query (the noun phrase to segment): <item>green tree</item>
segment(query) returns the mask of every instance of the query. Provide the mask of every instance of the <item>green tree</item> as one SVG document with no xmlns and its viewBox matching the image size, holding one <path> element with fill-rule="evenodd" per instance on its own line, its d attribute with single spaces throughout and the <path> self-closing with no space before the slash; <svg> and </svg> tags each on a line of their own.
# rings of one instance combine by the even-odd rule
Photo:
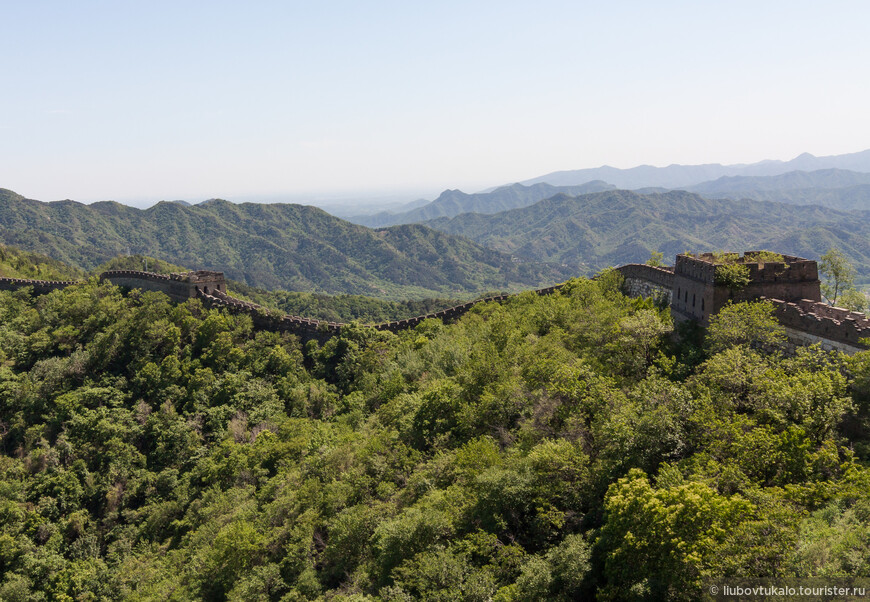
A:
<svg viewBox="0 0 870 602">
<path fill-rule="evenodd" d="M 717 353 L 734 345 L 748 345 L 759 346 L 763 348 L 776 348 L 782 345 L 786 339 L 785 331 L 779 324 L 773 315 L 774 305 L 768 301 L 729 304 L 715 315 L 711 316 L 707 333 L 706 343 L 711 353 Z"/>
<path fill-rule="evenodd" d="M 646 261 L 646 265 L 654 266 L 655 267 L 659 267 L 664 265 L 663 260 L 664 255 L 663 252 L 657 251 L 652 251 L 650 258 Z"/>
<path fill-rule="evenodd" d="M 740 290 L 749 284 L 750 280 L 750 271 L 748 265 L 737 263 L 728 263 L 716 266 L 714 277 L 716 284 L 724 285 L 733 290 Z"/>
<path fill-rule="evenodd" d="M 854 288 L 843 290 L 839 298 L 840 306 L 850 310 L 862 312 L 867 308 L 868 300 L 866 294 Z"/>
<path fill-rule="evenodd" d="M 672 323 L 664 321 L 660 313 L 653 309 L 643 309 L 620 320 L 618 328 L 618 336 L 611 346 L 622 364 L 630 371 L 641 375 L 652 361 L 653 353 L 662 340 L 663 336 L 673 330 Z"/>
<path fill-rule="evenodd" d="M 605 520 L 598 543 L 605 553 L 604 572 L 607 584 L 598 599 L 619 600 L 642 599 L 670 600 L 697 599 L 704 581 L 714 574 L 729 533 L 754 507 L 739 495 L 728 497 L 719 494 L 705 483 L 692 482 L 661 488 L 653 488 L 644 472 L 633 468 L 627 476 L 610 487 L 604 503 Z"/>
<path fill-rule="evenodd" d="M 819 265 L 819 271 L 824 280 L 821 286 L 822 292 L 831 305 L 836 305 L 839 297 L 846 291 L 853 288 L 855 269 L 840 250 L 832 247 L 821 258 Z"/>
</svg>

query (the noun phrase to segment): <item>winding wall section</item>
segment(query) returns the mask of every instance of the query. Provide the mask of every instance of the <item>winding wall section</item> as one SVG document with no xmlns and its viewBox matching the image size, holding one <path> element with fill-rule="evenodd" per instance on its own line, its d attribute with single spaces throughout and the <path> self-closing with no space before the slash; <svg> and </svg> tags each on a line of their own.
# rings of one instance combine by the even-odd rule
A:
<svg viewBox="0 0 870 602">
<path fill-rule="evenodd" d="M 0 277 L 0 290 L 16 290 L 27 287 L 32 287 L 34 294 L 45 294 L 79 283 L 75 281 L 50 281 Z"/>
<path fill-rule="evenodd" d="M 336 335 L 347 324 L 315 320 L 297 316 L 274 314 L 264 307 L 234 298 L 219 291 L 210 293 L 200 292 L 199 297 L 206 307 L 215 308 L 223 308 L 235 313 L 245 313 L 251 316 L 255 327 L 276 332 L 290 332 L 300 337 L 303 341 L 316 340 L 322 342 Z M 372 328 L 395 333 L 404 330 L 414 328 L 423 321 L 431 318 L 440 319 L 446 322 L 454 321 L 466 313 L 474 306 L 479 303 L 505 300 L 512 295 L 502 295 L 477 300 L 428 314 L 406 319 L 371 325 Z M 559 285 L 535 290 L 538 295 L 548 295 L 560 289 L 563 285 Z"/>
<path fill-rule="evenodd" d="M 173 300 L 182 302 L 192 298 L 199 298 L 205 306 L 251 315 L 255 327 L 278 332 L 291 332 L 304 341 L 315 340 L 322 342 L 336 335 L 345 324 L 274 313 L 264 307 L 234 298 L 226 294 L 226 284 L 222 273 L 205 271 L 165 275 L 139 271 L 118 270 L 102 273 L 100 278 L 122 287 L 164 292 Z M 821 343 L 823 347 L 853 353 L 867 348 L 860 340 L 870 338 L 870 320 L 864 314 L 830 306 L 812 299 L 789 302 L 778 299 L 769 299 L 776 307 L 776 316 L 785 328 L 793 345 Z M 652 297 L 670 304 L 673 299 L 673 290 L 675 279 L 673 268 L 658 267 L 641 264 L 628 264 L 615 268 L 624 278 L 624 290 L 628 296 Z M 424 320 L 432 318 L 449 322 L 458 319 L 478 303 L 506 300 L 511 294 L 476 300 L 432 313 L 402 320 L 370 325 L 375 329 L 393 332 L 414 328 Z M 51 281 L 10 278 L 0 278 L 0 290 L 15 290 L 30 286 L 35 294 L 44 294 L 79 283 L 72 281 Z M 561 289 L 563 284 L 535 290 L 538 295 L 549 295 Z"/>
</svg>

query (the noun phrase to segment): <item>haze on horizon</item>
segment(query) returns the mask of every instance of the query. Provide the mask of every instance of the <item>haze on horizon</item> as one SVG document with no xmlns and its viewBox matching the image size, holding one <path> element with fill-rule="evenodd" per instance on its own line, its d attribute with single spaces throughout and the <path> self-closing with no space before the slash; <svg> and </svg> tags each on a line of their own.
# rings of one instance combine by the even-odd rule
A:
<svg viewBox="0 0 870 602">
<path fill-rule="evenodd" d="M 567 2 L 512 3 L 262 2 L 251 5 L 225 2 L 100 3 L 87 0 L 77 3 L 13 3 L 5 7 L 1 70 L 5 91 L 0 100 L 0 186 L 40 200 L 70 198 L 84 202 L 112 199 L 139 205 L 169 199 L 289 200 L 294 202 L 431 196 L 448 187 L 472 191 L 559 171 L 606 165 L 624 168 L 645 164 L 749 163 L 767 159 L 789 160 L 806 151 L 818 156 L 856 152 L 870 147 L 870 84 L 863 75 L 870 60 L 870 42 L 865 34 L 870 8 L 865 2 L 732 2 L 725 7 L 686 2 L 621 2 L 598 6 Z"/>
</svg>

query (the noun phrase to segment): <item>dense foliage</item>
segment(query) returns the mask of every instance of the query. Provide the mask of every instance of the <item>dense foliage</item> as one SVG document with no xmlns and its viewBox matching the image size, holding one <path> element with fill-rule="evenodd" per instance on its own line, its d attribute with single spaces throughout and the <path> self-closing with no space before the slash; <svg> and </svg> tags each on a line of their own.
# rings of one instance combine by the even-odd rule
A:
<svg viewBox="0 0 870 602">
<path fill-rule="evenodd" d="M 398 336 L 353 325 L 322 346 L 252 329 L 250 318 L 203 309 L 197 301 L 175 306 L 159 293 L 123 293 L 96 280 L 34 299 L 21 292 L 0 294 L 0 599 L 271 600 L 455 600 L 692 599 L 716 576 L 870 576 L 870 470 L 866 467 L 870 353 L 847 357 L 810 348 L 791 358 L 776 353 L 781 336 L 765 304 L 729 306 L 710 327 L 706 344 L 694 343 L 699 333 L 681 328 L 681 344 L 672 343 L 670 315 L 650 302 L 623 298 L 614 272 L 593 281 L 575 280 L 550 297 L 522 294 L 504 303 L 479 305 L 455 325 L 429 321 Z"/>
<path fill-rule="evenodd" d="M 375 324 L 404 319 L 429 314 L 464 303 L 464 300 L 431 298 L 419 300 L 391 301 L 360 295 L 326 295 L 314 293 L 279 291 L 267 291 L 244 286 L 234 282 L 229 284 L 231 295 L 251 301 L 287 314 L 314 319 L 345 323 L 353 321 L 358 321 L 364 324 Z"/>
<path fill-rule="evenodd" d="M 76 280 L 84 276 L 84 272 L 44 255 L 26 251 L 0 244 L 0 277 L 58 281 L 69 280 Z"/>
<path fill-rule="evenodd" d="M 862 311 L 866 308 L 868 300 L 866 294 L 854 288 L 855 270 L 844 255 L 837 248 L 832 248 L 820 258 L 818 266 L 819 274 L 822 278 L 821 289 L 822 294 L 827 301 L 833 305 L 850 309 L 856 311 Z"/>
<path fill-rule="evenodd" d="M 224 272 L 227 277 L 252 286 L 295 291 L 362 294 L 395 300 L 441 296 L 453 297 L 488 290 L 517 290 L 553 284 L 577 274 L 577 270 L 556 264 L 515 263 L 509 255 L 482 247 L 464 238 L 452 236 L 421 226 L 398 226 L 377 231 L 336 218 L 315 207 L 287 204 L 236 204 L 216 199 L 193 206 L 164 201 L 144 211 L 109 201 L 86 205 L 71 201 L 42 203 L 0 188 L 0 242 L 42 253 L 89 271 L 119 255 L 144 254 L 193 269 L 210 269 Z"/>
</svg>

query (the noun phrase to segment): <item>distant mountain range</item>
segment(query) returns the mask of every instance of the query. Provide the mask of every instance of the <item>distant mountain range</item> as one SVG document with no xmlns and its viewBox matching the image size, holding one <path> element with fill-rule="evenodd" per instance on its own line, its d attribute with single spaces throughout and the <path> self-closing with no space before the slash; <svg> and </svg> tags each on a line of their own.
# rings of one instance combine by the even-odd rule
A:
<svg viewBox="0 0 870 602">
<path fill-rule="evenodd" d="M 483 247 L 464 238 L 447 235 L 420 225 L 404 225 L 375 231 L 340 219 L 314 207 L 288 204 L 236 204 L 216 199 L 192 206 L 166 201 L 143 210 L 108 201 L 86 205 L 72 201 L 43 202 L 27 199 L 11 191 L 0 189 L 0 242 L 44 254 L 87 271 L 118 255 L 145 254 L 192 268 L 221 270 L 230 278 L 252 286 L 299 291 L 365 294 L 393 299 L 464 295 L 482 291 L 527 288 L 559 282 L 577 274 L 564 266 L 513 262 L 511 256 Z"/>
<path fill-rule="evenodd" d="M 340 214 L 345 219 L 361 225 L 376 227 L 423 222 L 433 219 L 469 213 L 491 214 L 528 206 L 561 193 L 571 196 L 617 189 L 626 189 L 644 193 L 663 192 L 673 189 L 683 189 L 714 198 L 748 198 L 798 204 L 816 204 L 845 209 L 870 209 L 870 199 L 864 186 L 870 182 L 870 166 L 870 150 L 844 155 L 818 157 L 805 153 L 790 161 L 764 161 L 752 164 L 722 165 L 673 165 L 666 167 L 640 166 L 628 170 L 606 166 L 598 168 L 556 172 L 521 182 L 477 193 L 466 193 L 459 190 L 446 190 L 436 199 L 430 202 L 415 201 L 406 205 L 404 211 L 361 212 L 355 215 L 346 210 Z"/>
<path fill-rule="evenodd" d="M 856 153 L 819 157 L 805 153 L 789 161 L 766 160 L 757 163 L 727 165 L 715 164 L 693 165 L 671 165 L 663 168 L 645 165 L 627 169 L 621 169 L 608 166 L 594 168 L 554 172 L 519 183 L 528 186 L 544 182 L 554 186 L 576 186 L 592 181 L 603 181 L 622 189 L 636 189 L 654 187 L 673 189 L 689 187 L 726 176 L 773 176 L 795 171 L 812 171 L 828 169 L 839 169 L 870 173 L 870 149 Z"/>
<path fill-rule="evenodd" d="M 828 208 L 746 200 L 712 200 L 684 191 L 648 194 L 617 190 L 578 196 L 559 195 L 527 207 L 491 215 L 467 214 L 428 221 L 426 225 L 453 234 L 464 236 L 493 249 L 540 261 L 556 261 L 593 271 L 611 265 L 645 261 L 653 251 L 662 251 L 667 259 L 683 251 L 769 249 L 816 259 L 833 245 L 839 247 L 858 267 L 864 281 L 870 281 L 870 212 L 844 212 Z"/>
<path fill-rule="evenodd" d="M 646 261 L 652 251 L 662 251 L 667 258 L 686 250 L 743 250 L 761 247 L 815 259 L 835 245 L 857 266 L 862 284 L 870 281 L 870 150 L 846 155 L 816 158 L 806 153 L 788 162 L 766 161 L 749 165 L 643 166 L 626 170 L 608 167 L 555 173 L 528 181 L 473 194 L 448 189 L 432 202 L 415 201 L 402 212 L 355 216 L 356 225 L 314 207 L 288 204 L 235 204 L 215 198 L 195 205 L 164 201 L 145 210 L 109 202 L 86 205 L 72 201 L 38 202 L 0 188 L 0 242 L 42 253 L 83 270 L 90 270 L 118 255 L 145 254 L 181 265 L 224 271 L 228 277 L 250 286 L 295 291 L 362 294 L 391 299 L 459 297 L 487 290 L 514 290 L 549 284 L 611 265 Z"/>
<path fill-rule="evenodd" d="M 498 188 L 492 191 L 470 194 L 457 190 L 446 190 L 436 200 L 408 211 L 397 213 L 383 212 L 371 215 L 359 215 L 347 217 L 349 221 L 371 227 L 380 227 L 401 224 L 417 223 L 441 217 L 448 217 L 471 212 L 489 214 L 527 206 L 560 193 L 571 195 L 577 195 L 614 189 L 613 185 L 598 181 L 594 181 L 575 186 L 565 186 L 559 187 L 544 183 L 540 183 L 529 186 L 514 184 Z"/>
<path fill-rule="evenodd" d="M 685 188 L 708 198 L 718 198 L 766 200 L 794 204 L 816 204 L 844 210 L 870 210 L 870 174 L 838 169 L 827 169 L 809 172 L 795 171 L 776 176 L 725 176 L 716 180 Z"/>
</svg>

